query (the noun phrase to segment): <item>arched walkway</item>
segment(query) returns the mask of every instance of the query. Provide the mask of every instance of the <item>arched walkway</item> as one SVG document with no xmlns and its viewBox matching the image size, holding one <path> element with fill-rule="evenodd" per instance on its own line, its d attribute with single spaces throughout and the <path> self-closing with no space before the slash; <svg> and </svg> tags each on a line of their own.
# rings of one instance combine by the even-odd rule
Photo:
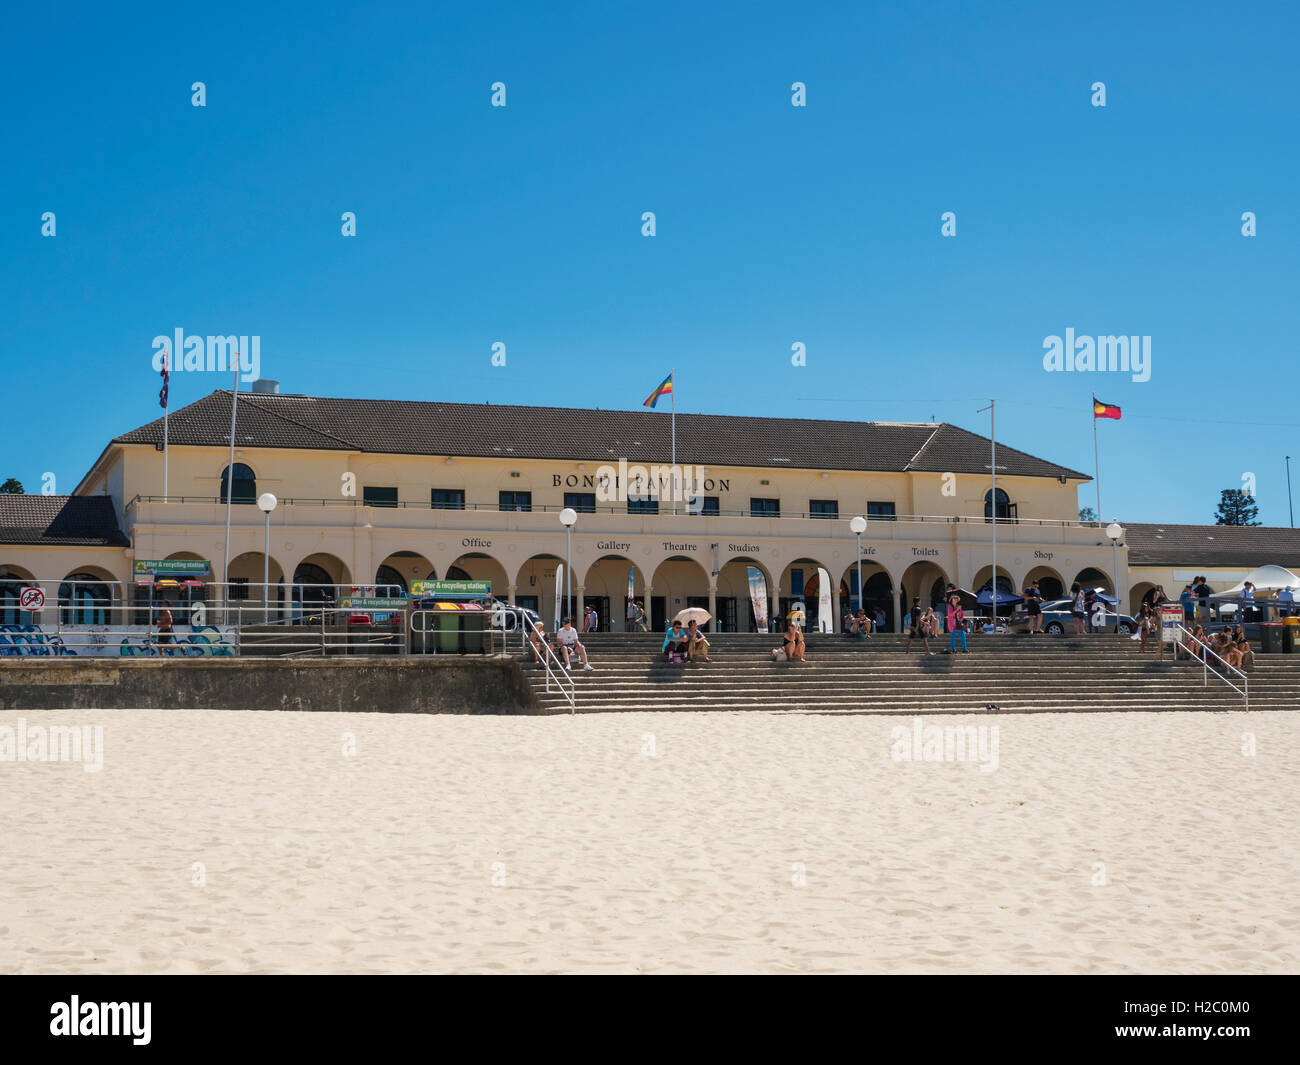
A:
<svg viewBox="0 0 1300 1065">
<path fill-rule="evenodd" d="M 999 593 L 1016 597 L 1020 597 L 1020 590 L 1016 588 L 1011 573 L 999 564 L 997 583 Z M 991 566 L 985 564 L 977 573 L 971 589 L 977 596 L 991 589 Z M 997 613 L 1005 616 L 1013 612 L 1015 604 L 1003 603 L 997 607 Z M 980 614 L 989 615 L 993 613 L 993 606 L 981 604 L 977 609 Z"/>
<path fill-rule="evenodd" d="M 626 631 L 628 626 L 627 617 L 627 605 L 629 573 L 632 577 L 633 597 L 644 606 L 646 576 L 624 555 L 610 554 L 601 556 L 587 568 L 585 575 L 576 564 L 575 580 L 580 577 L 581 591 L 575 583 L 575 596 L 578 600 L 576 618 L 593 605 L 597 613 L 599 631 Z"/>
<path fill-rule="evenodd" d="M 688 606 L 709 607 L 709 575 L 699 560 L 687 556 L 675 555 L 661 561 L 654 571 L 651 581 L 649 615 L 651 630 L 662 633 L 675 614 Z"/>
<path fill-rule="evenodd" d="M 1086 589 L 1090 588 L 1099 589 L 1110 595 L 1114 595 L 1114 583 L 1106 573 L 1098 568 L 1088 567 L 1080 571 L 1074 579 Z"/>
<path fill-rule="evenodd" d="M 409 593 L 410 581 L 434 579 L 434 566 L 425 556 L 417 552 L 405 550 L 400 550 L 391 553 L 377 566 L 373 583 L 377 586 Z"/>
<path fill-rule="evenodd" d="M 842 577 L 842 584 L 847 587 L 848 596 L 841 604 L 841 614 L 848 612 L 855 613 L 860 604 L 871 617 L 874 625 L 879 624 L 881 631 L 891 631 L 892 620 L 895 614 L 894 607 L 893 582 L 888 572 L 879 562 L 865 556 L 862 561 L 862 595 L 858 595 L 858 570 L 856 557 L 845 570 Z M 880 623 L 879 610 L 884 620 Z"/>
<path fill-rule="evenodd" d="M 818 568 L 824 568 L 830 573 L 832 569 L 819 560 L 809 557 L 802 557 L 792 561 L 783 569 L 779 582 L 779 599 L 778 624 L 782 630 L 795 602 L 803 602 L 806 613 L 805 632 L 818 632 L 820 617 Z M 835 632 L 838 628 L 837 589 L 832 588 L 831 605 L 831 630 Z"/>
<path fill-rule="evenodd" d="M 721 568 L 716 578 L 716 618 L 718 631 L 737 632 L 754 632 L 758 631 L 752 600 L 748 569 L 752 565 L 762 574 L 764 585 L 764 614 L 770 619 L 773 609 L 772 605 L 777 586 L 768 568 L 757 559 L 742 557 L 731 557 Z"/>
<path fill-rule="evenodd" d="M 58 594 L 61 625 L 122 625 L 125 620 L 120 609 L 124 604 L 115 601 L 112 589 L 115 578 L 107 571 L 94 566 L 78 569 L 68 574 L 59 585 Z"/>
<path fill-rule="evenodd" d="M 1027 572 L 1019 589 L 1021 593 L 1035 581 L 1039 583 L 1039 590 L 1045 603 L 1065 597 L 1068 588 L 1062 575 L 1052 567 L 1040 564 Z"/>
<path fill-rule="evenodd" d="M 556 573 L 565 560 L 561 557 L 550 553 L 531 556 L 522 563 L 516 576 L 514 602 L 518 605 L 534 610 L 538 613 L 546 627 L 552 628 L 557 612 L 565 617 L 564 589 L 556 596 Z M 573 583 L 574 594 L 576 598 L 578 584 L 576 579 Z M 488 579 L 483 576 L 475 579 Z"/>
<path fill-rule="evenodd" d="M 0 625 L 15 625 L 36 623 L 33 619 L 39 617 L 39 612 L 30 612 L 20 609 L 20 591 L 34 582 L 34 576 L 25 568 L 8 564 L 0 566 Z"/>
</svg>

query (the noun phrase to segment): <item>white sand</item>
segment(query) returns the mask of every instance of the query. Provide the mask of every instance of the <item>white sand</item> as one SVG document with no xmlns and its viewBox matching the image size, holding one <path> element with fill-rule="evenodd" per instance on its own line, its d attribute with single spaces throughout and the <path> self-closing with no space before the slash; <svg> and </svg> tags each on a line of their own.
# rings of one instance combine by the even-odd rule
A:
<svg viewBox="0 0 1300 1065">
<path fill-rule="evenodd" d="M 1256 972 L 1300 970 L 1300 850 L 1295 809 L 1300 713 L 1015 715 L 960 720 L 999 727 L 999 769 L 987 774 L 970 764 L 898 763 L 891 758 L 890 729 L 910 718 L 752 714 L 641 714 L 527 718 L 221 712 L 75 711 L 46 714 L 5 711 L 0 723 L 104 724 L 104 770 L 91 774 L 72 764 L 0 763 L 0 807 L 6 822 L 0 876 L 0 971 L 41 973 L 311 971 Z M 1257 754 L 1242 755 L 1245 731 L 1256 734 Z M 1094 886 L 1094 862 L 1104 862 L 1108 883 Z M 346 732 L 355 734 L 356 756 L 341 754 Z M 193 862 L 203 863 L 206 884 L 193 885 Z M 795 862 L 806 867 L 806 885 L 795 886 Z M 651 732 L 657 755 L 642 753 Z"/>
</svg>

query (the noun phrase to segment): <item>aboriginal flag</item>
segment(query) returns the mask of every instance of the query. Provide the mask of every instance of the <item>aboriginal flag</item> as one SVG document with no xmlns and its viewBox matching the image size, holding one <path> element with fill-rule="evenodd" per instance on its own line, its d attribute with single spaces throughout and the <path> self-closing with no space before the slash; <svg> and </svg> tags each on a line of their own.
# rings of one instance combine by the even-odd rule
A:
<svg viewBox="0 0 1300 1065">
<path fill-rule="evenodd" d="M 1093 409 L 1094 419 L 1107 418 L 1116 420 L 1120 420 L 1121 416 L 1121 408 L 1118 406 L 1106 404 L 1100 401 L 1093 396 Z"/>
</svg>

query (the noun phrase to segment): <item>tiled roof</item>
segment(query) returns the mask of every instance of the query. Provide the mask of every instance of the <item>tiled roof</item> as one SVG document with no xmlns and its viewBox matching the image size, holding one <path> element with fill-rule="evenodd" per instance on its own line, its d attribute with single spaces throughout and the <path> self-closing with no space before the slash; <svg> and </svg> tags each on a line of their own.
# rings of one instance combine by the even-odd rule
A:
<svg viewBox="0 0 1300 1065">
<path fill-rule="evenodd" d="M 334 398 L 284 394 L 240 393 L 235 445 L 242 447 L 295 448 L 464 457 L 502 457 L 589 461 L 602 459 L 668 463 L 671 455 L 670 416 L 662 411 L 589 409 Z M 882 423 L 691 414 L 676 415 L 677 462 L 690 465 L 904 472 L 989 473 L 989 439 L 945 423 Z M 172 445 L 229 446 L 230 392 L 222 389 L 169 415 L 169 440 Z M 996 451 L 1000 474 L 1089 480 L 1088 475 L 1000 445 Z M 160 419 L 116 438 L 115 443 L 162 444 L 163 423 Z"/>
<path fill-rule="evenodd" d="M 1199 525 L 1126 524 L 1125 540 L 1129 549 L 1130 565 L 1226 565 L 1253 567 L 1270 564 L 1282 565 L 1291 570 L 1300 565 L 1300 529 L 1281 527 L 1259 527 Z"/>
<path fill-rule="evenodd" d="M 128 546 L 129 540 L 119 529 L 112 499 L 106 496 L 68 496 L 33 494 L 0 494 L 0 543 L 45 545 Z"/>
</svg>

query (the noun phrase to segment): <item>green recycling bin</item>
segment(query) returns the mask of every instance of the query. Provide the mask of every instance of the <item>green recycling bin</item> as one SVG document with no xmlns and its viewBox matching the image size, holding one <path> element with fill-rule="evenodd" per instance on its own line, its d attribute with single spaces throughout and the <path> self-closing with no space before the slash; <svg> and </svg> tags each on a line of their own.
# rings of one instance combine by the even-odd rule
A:
<svg viewBox="0 0 1300 1065">
<path fill-rule="evenodd" d="M 1283 652 L 1284 626 L 1274 623 L 1266 623 L 1259 626 L 1261 651 L 1265 653 L 1279 653 Z"/>
<path fill-rule="evenodd" d="M 491 613 L 478 609 L 462 609 L 459 615 L 460 629 L 460 653 L 477 654 L 484 653 L 485 628 L 491 617 Z"/>
<path fill-rule="evenodd" d="M 459 631 L 460 615 L 457 610 L 438 610 L 435 616 L 438 633 L 436 645 L 436 652 L 454 654 L 459 650 Z"/>
</svg>

